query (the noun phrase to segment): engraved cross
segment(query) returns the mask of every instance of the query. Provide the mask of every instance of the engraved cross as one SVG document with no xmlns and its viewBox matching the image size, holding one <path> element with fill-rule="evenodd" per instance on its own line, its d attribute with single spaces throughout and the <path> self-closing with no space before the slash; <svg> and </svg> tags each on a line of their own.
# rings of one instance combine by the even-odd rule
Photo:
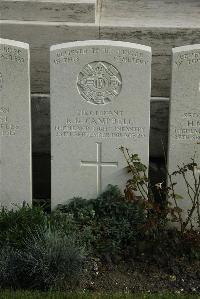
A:
<svg viewBox="0 0 200 299">
<path fill-rule="evenodd" d="M 97 169 L 97 195 L 99 195 L 102 191 L 102 167 L 118 167 L 118 162 L 103 162 L 102 159 L 102 143 L 98 143 L 98 142 L 96 143 L 97 147 L 97 161 L 81 161 L 80 166 L 83 167 L 87 166 L 90 167 L 96 167 Z"/>
</svg>

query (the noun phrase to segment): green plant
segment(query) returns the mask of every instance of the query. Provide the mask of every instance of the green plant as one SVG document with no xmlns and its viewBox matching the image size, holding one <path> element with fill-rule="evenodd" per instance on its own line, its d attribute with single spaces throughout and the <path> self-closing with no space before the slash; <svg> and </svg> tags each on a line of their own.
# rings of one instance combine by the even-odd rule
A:
<svg viewBox="0 0 200 299">
<path fill-rule="evenodd" d="M 1 249 L 0 256 L 0 284 L 2 287 L 29 288 L 46 290 L 49 289 L 56 289 L 69 288 L 76 284 L 79 279 L 83 269 L 83 265 L 86 255 L 84 249 L 76 240 L 74 235 L 62 235 L 59 231 L 49 229 L 51 228 L 38 227 L 34 233 L 30 233 L 23 241 L 24 247 L 23 249 L 15 249 L 9 246 L 6 246 Z"/>
<path fill-rule="evenodd" d="M 197 218 L 197 223 L 200 229 L 200 172 L 193 157 L 191 163 L 185 164 L 183 162 L 182 166 L 178 166 L 178 170 L 171 174 L 166 170 L 168 178 L 168 187 L 163 182 L 152 186 L 146 172 L 147 168 L 141 161 L 141 160 L 137 154 L 131 154 L 127 148 L 121 147 L 120 149 L 124 156 L 128 166 L 128 170 L 132 176 L 127 182 L 125 192 L 125 197 L 133 200 L 139 198 L 141 198 L 147 211 L 149 221 L 147 225 L 158 226 L 163 222 L 164 226 L 169 219 L 167 216 L 170 216 L 171 221 L 179 223 L 181 233 L 184 234 L 192 223 L 192 218 L 196 212 Z M 188 215 L 184 221 L 182 210 L 178 201 L 184 198 L 175 192 L 176 183 L 173 179 L 176 175 L 182 176 L 185 189 L 188 195 L 187 198 L 191 203 L 191 207 L 188 211 Z M 155 189 L 159 197 L 159 201 L 155 200 Z M 174 202 L 173 206 L 171 206 L 171 202 Z"/>
<path fill-rule="evenodd" d="M 140 200 L 147 217 L 144 227 L 145 242 L 147 251 L 153 252 L 162 256 L 162 252 L 166 256 L 178 256 L 185 255 L 199 259 L 200 255 L 200 232 L 188 228 L 192 221 L 191 220 L 195 212 L 198 216 L 198 223 L 200 223 L 200 173 L 197 168 L 197 164 L 193 158 L 192 163 L 184 164 L 171 174 L 167 172 L 169 185 L 165 186 L 164 181 L 153 186 L 148 178 L 147 169 L 137 154 L 131 154 L 127 148 L 121 147 L 120 149 L 124 156 L 127 163 L 129 173 L 131 173 L 131 177 L 127 182 L 125 190 L 125 198 L 131 201 L 136 201 Z M 172 180 L 176 175 L 181 175 L 185 184 L 189 199 L 191 203 L 191 207 L 188 212 L 188 216 L 184 222 L 182 212 L 178 200 L 183 198 L 174 192 L 176 183 Z M 169 228 L 168 224 L 170 221 L 177 222 L 181 230 L 174 228 Z M 174 202 L 173 206 L 170 202 Z M 167 241 L 169 237 L 171 241 Z M 189 177 L 193 179 L 192 182 Z"/>
<path fill-rule="evenodd" d="M 42 208 L 30 207 L 26 205 L 22 207 L 11 210 L 5 209 L 7 208 L 2 208 L 0 212 L 0 248 L 6 243 L 13 247 L 19 248 L 23 247 L 22 240 L 29 234 L 37 229 L 37 226 L 45 226 L 47 218 L 45 213 L 43 212 Z"/>
<path fill-rule="evenodd" d="M 61 212 L 72 216 L 74 222 L 79 231 L 83 232 L 88 231 L 88 239 L 94 254 L 106 257 L 107 259 L 114 258 L 117 256 L 122 256 L 130 251 L 132 252 L 134 247 L 137 247 L 137 242 L 142 238 L 141 231 L 146 220 L 146 216 L 140 202 L 133 202 L 125 199 L 122 195 L 118 187 L 109 185 L 106 191 L 99 196 L 98 198 L 89 200 L 78 198 L 72 199 L 68 204 L 60 206 L 59 209 Z"/>
<path fill-rule="evenodd" d="M 199 295 L 191 294 L 185 294 L 163 293 L 156 294 L 142 293 L 135 293 L 133 294 L 125 292 L 111 293 L 107 293 L 103 292 L 99 293 L 95 292 L 94 293 L 88 292 L 72 292 L 74 293 L 68 292 L 70 293 L 62 292 L 45 292 L 29 291 L 19 291 L 15 292 L 7 290 L 5 291 L 0 293 L 0 298 L 3 299 L 39 299 L 199 299 Z"/>
<path fill-rule="evenodd" d="M 136 201 L 140 200 L 142 206 L 147 216 L 147 220 L 145 224 L 144 229 L 147 231 L 155 234 L 161 230 L 162 231 L 166 226 L 167 220 L 168 222 L 167 216 L 170 211 L 168 205 L 168 201 L 164 200 L 165 196 L 164 192 L 162 192 L 163 188 L 161 188 L 162 183 L 152 186 L 147 173 L 147 168 L 141 161 L 140 157 L 136 154 L 131 154 L 128 149 L 129 148 L 120 147 L 121 152 L 122 152 L 127 163 L 127 171 L 131 174 L 131 178 L 127 181 L 126 186 L 124 191 L 125 197 L 130 201 Z M 157 200 L 155 194 L 157 195 L 158 199 Z"/>
<path fill-rule="evenodd" d="M 12 247 L 8 245 L 4 245 L 0 250 L 0 288 L 12 286 L 14 288 L 18 287 L 19 286 L 19 282 L 17 278 L 18 275 L 17 274 L 20 269 L 18 266 L 18 251 Z"/>
<path fill-rule="evenodd" d="M 183 162 L 182 166 L 178 166 L 178 170 L 173 172 L 172 174 L 168 174 L 169 182 L 170 183 L 167 192 L 169 200 L 172 198 L 175 207 L 173 216 L 173 220 L 179 223 L 181 232 L 184 233 L 190 225 L 190 229 L 193 229 L 193 224 L 192 220 L 195 213 L 197 216 L 197 224 L 200 230 L 200 172 L 195 161 L 195 158 L 191 158 L 191 163 L 185 164 Z M 185 185 L 184 186 L 188 195 L 186 199 L 190 201 L 191 208 L 189 209 L 185 220 L 182 216 L 182 211 L 179 205 L 178 201 L 184 198 L 175 192 L 175 185 L 177 184 L 174 179 L 177 175 L 181 176 Z"/>
</svg>

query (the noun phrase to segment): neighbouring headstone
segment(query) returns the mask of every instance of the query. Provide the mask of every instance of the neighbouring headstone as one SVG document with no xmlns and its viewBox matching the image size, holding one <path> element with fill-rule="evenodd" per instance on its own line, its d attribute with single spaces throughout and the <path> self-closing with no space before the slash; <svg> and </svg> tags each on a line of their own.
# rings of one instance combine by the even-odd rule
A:
<svg viewBox="0 0 200 299">
<path fill-rule="evenodd" d="M 185 164 L 191 163 L 194 156 L 197 163 L 200 163 L 200 82 L 200 43 L 199 45 L 195 45 L 179 47 L 173 49 L 172 76 L 171 95 L 170 112 L 169 135 L 168 169 L 170 174 L 179 169 L 178 166 L 181 167 Z M 189 192 L 193 197 L 193 193 L 189 186 L 189 191 L 184 179 L 181 175 L 177 174 L 172 181 L 178 183 L 174 186 L 174 190 L 177 195 L 181 195 L 182 199 L 177 196 L 178 205 L 180 206 L 183 212 L 183 218 L 186 219 L 188 214 L 188 210 L 192 208 L 192 204 L 189 196 Z M 194 177 L 187 172 L 185 175 L 190 184 L 193 184 L 194 189 Z M 198 164 L 194 170 L 194 174 L 197 180 L 200 172 Z"/>
<path fill-rule="evenodd" d="M 32 199 L 31 174 L 31 125 L 30 102 L 30 86 L 29 63 L 29 45 L 21 42 L 4 39 L 0 39 L 0 207 L 5 206 L 10 209 L 21 205 L 25 202 L 31 205 Z"/>
<path fill-rule="evenodd" d="M 52 208 L 76 196 L 87 198 L 94 198 L 106 188 L 108 184 L 117 185 L 123 190 L 127 177 L 126 163 L 119 147 L 123 146 L 129 148 L 131 152 L 139 154 L 143 162 L 148 165 L 149 148 L 150 94 L 151 48 L 144 46 L 130 43 L 106 41 L 83 41 L 51 46 L 51 102 L 52 182 Z"/>
</svg>

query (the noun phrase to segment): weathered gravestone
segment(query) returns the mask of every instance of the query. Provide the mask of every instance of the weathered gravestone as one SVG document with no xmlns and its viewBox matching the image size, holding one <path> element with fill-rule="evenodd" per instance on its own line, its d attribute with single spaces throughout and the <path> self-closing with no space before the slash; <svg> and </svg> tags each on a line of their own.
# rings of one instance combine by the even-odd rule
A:
<svg viewBox="0 0 200 299">
<path fill-rule="evenodd" d="M 52 208 L 77 195 L 86 198 L 94 198 L 105 189 L 108 184 L 118 185 L 123 190 L 127 176 L 126 163 L 119 149 L 121 145 L 129 148 L 132 153 L 138 153 L 144 163 L 148 166 L 149 140 L 150 84 L 151 56 L 151 49 L 145 46 L 129 43 L 106 41 L 84 41 L 51 46 L 51 116 L 52 148 Z"/>
<path fill-rule="evenodd" d="M 195 154 L 195 160 L 200 163 L 200 137 L 200 45 L 192 45 L 188 46 L 178 47 L 173 49 L 172 77 L 170 113 L 169 140 L 169 145 L 168 162 L 169 174 L 179 169 L 177 166 L 183 166 L 183 162 L 185 164 L 191 163 Z M 185 182 L 181 175 L 176 175 L 173 179 L 173 181 L 178 183 L 174 187 L 176 194 L 181 195 L 184 199 L 178 199 L 178 204 L 183 211 L 184 220 L 186 218 L 188 211 L 192 206 Z M 199 172 L 198 164 L 194 169 L 194 175 L 190 176 L 188 171 L 185 175 L 187 179 L 194 189 L 194 177 L 198 180 Z M 189 192 L 193 197 L 193 193 L 189 186 Z"/>
<path fill-rule="evenodd" d="M 32 198 L 31 177 L 31 150 L 30 97 L 29 55 L 29 45 L 24 43 L 4 39 L 0 39 L 0 206 L 5 206 L 9 208 L 13 208 L 17 205 L 21 205 L 24 201 L 31 205 Z"/>
</svg>

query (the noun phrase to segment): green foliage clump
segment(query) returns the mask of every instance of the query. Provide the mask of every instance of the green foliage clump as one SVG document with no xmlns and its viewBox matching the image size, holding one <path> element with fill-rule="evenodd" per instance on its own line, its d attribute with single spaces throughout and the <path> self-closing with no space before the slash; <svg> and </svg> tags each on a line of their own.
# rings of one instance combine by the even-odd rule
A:
<svg viewBox="0 0 200 299">
<path fill-rule="evenodd" d="M 13 248 L 6 244 L 0 251 L 0 286 L 3 287 L 21 288 L 42 289 L 40 290 L 70 288 L 78 282 L 83 269 L 83 265 L 86 255 L 84 248 L 80 246 L 76 239 L 73 235 L 62 235 L 59 231 L 55 231 L 49 228 L 39 227 L 33 233 L 29 233 L 23 241 L 24 247 L 19 249 Z"/>
<path fill-rule="evenodd" d="M 38 226 L 44 226 L 46 222 L 46 218 L 42 208 L 36 207 L 30 207 L 24 204 L 23 207 L 10 210 L 3 208 L 0 212 L 0 247 L 4 246 L 6 243 L 13 247 L 19 248 L 23 247 L 22 240 L 32 232 L 36 230 Z"/>
<path fill-rule="evenodd" d="M 79 232 L 82 231 L 86 237 L 85 231 L 88 231 L 88 240 L 94 253 L 101 256 L 112 258 L 112 257 L 121 256 L 125 253 L 128 254 L 129 250 L 131 251 L 137 246 L 137 242 L 142 238 L 141 230 L 146 220 L 146 216 L 143 208 L 140 204 L 140 201 L 127 201 L 122 195 L 118 187 L 109 185 L 107 190 L 96 199 L 92 199 L 88 200 L 80 198 L 76 198 L 70 201 L 68 204 L 60 206 L 58 209 L 63 213 L 71 216 L 74 222 L 74 225 Z"/>
<path fill-rule="evenodd" d="M 3 299 L 39 299 L 199 299 L 199 295 L 191 294 L 175 294 L 171 292 L 172 293 L 159 293 L 151 294 L 146 292 L 144 293 L 133 293 L 121 292 L 117 293 L 93 292 L 95 293 L 87 292 L 72 292 L 74 293 L 68 292 L 70 293 L 64 292 L 50 292 L 26 291 L 15 291 L 17 292 L 7 290 L 6 291 L 0 292 L 0 298 Z"/>
<path fill-rule="evenodd" d="M 128 171 L 131 175 L 130 179 L 127 181 L 125 189 L 125 199 L 134 200 L 139 197 L 147 216 L 146 222 L 144 228 L 144 239 L 143 246 L 145 252 L 158 257 L 167 258 L 171 257 L 184 256 L 191 258 L 200 259 L 200 234 L 199 230 L 200 218 L 200 173 L 194 158 L 192 159 L 192 163 L 184 164 L 180 167 L 178 165 L 178 170 L 170 174 L 166 171 L 168 179 L 168 186 L 163 182 L 153 185 L 151 183 L 148 177 L 147 168 L 141 161 L 140 157 L 136 154 L 131 154 L 128 148 L 120 147 L 120 149 L 127 163 L 127 167 Z M 177 175 L 182 176 L 188 196 L 185 200 L 189 200 L 191 208 L 187 210 L 188 214 L 184 221 L 183 212 L 178 202 L 184 198 L 180 195 L 175 193 L 175 187 L 177 183 L 172 180 Z M 196 214 L 196 220 L 197 228 L 195 231 L 193 220 L 195 212 Z M 176 222 L 176 228 L 174 225 Z"/>
<path fill-rule="evenodd" d="M 200 259 L 200 236 L 199 232 L 189 228 L 190 220 L 196 208 L 199 216 L 200 180 L 200 175 L 194 177 L 196 164 L 185 166 L 170 176 L 171 186 L 166 187 L 164 182 L 152 186 L 148 178 L 146 166 L 142 164 L 138 155 L 131 155 L 128 150 L 122 147 L 121 150 L 127 162 L 127 169 L 131 175 L 125 187 L 123 196 L 118 187 L 109 185 L 106 191 L 94 199 L 75 198 L 62 205 L 55 211 L 49 214 L 45 213 L 42 208 L 36 207 L 31 208 L 27 206 L 11 211 L 3 208 L 0 212 L 0 287 L 42 289 L 40 290 L 70 288 L 77 283 L 82 272 L 87 263 L 98 258 L 111 262 L 118 262 L 120 258 L 125 261 L 129 258 L 148 259 L 160 265 L 169 263 L 170 259 L 183 258 Z M 193 206 L 188 215 L 188 219 L 184 222 L 182 218 L 182 210 L 176 205 L 171 207 L 169 199 L 173 199 L 176 204 L 180 198 L 174 191 L 175 183 L 172 182 L 172 176 L 181 175 L 187 180 L 184 173 L 192 171 L 195 186 L 186 184 L 188 188 L 194 191 L 190 193 Z M 172 220 L 179 224 L 181 229 L 169 226 Z M 85 248 L 91 258 L 86 258 Z M 158 196 L 155 196 L 156 191 Z"/>
</svg>

